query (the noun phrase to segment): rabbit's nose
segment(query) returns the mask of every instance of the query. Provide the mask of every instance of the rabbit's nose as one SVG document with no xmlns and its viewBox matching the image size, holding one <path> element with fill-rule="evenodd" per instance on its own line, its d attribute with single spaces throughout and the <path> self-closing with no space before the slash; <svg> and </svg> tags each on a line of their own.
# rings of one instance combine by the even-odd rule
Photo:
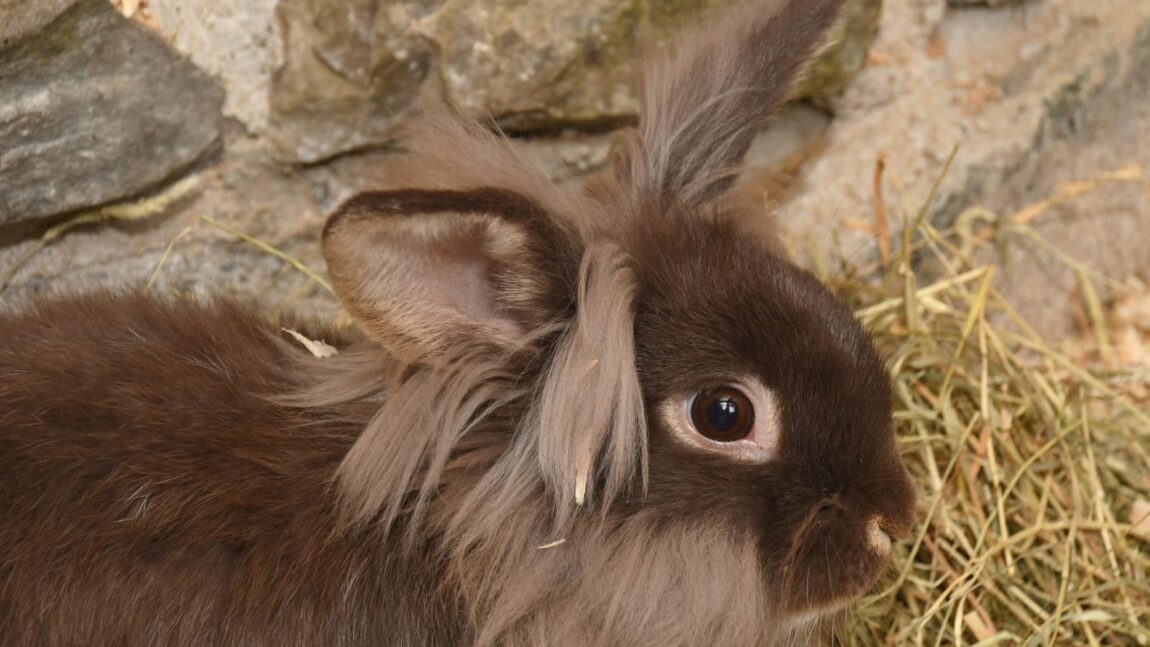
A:
<svg viewBox="0 0 1150 647">
<path fill-rule="evenodd" d="M 868 522 L 867 527 L 867 536 L 869 544 L 879 555 L 884 556 L 890 552 L 892 544 L 892 536 L 884 529 L 879 516 L 872 516 Z"/>
</svg>

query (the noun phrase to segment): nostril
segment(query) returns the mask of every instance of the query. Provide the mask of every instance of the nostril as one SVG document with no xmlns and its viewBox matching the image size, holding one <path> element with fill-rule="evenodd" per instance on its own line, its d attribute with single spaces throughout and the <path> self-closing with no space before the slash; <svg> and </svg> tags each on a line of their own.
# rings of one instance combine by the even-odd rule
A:
<svg viewBox="0 0 1150 647">
<path fill-rule="evenodd" d="M 904 537 L 909 534 L 909 528 L 900 523 L 894 521 L 883 515 L 876 515 L 873 519 L 880 529 L 892 539 L 899 539 Z"/>
</svg>

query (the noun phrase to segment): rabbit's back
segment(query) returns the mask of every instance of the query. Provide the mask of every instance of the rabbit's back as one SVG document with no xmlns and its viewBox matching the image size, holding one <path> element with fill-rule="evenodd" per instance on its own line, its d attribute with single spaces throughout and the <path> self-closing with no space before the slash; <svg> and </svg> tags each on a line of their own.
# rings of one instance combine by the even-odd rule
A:
<svg viewBox="0 0 1150 647">
<path fill-rule="evenodd" d="M 369 529 L 336 532 L 333 472 L 360 430 L 331 416 L 279 404 L 271 396 L 293 390 L 299 349 L 280 339 L 280 326 L 224 299 L 206 304 L 133 295 L 95 295 L 40 303 L 17 315 L 0 315 L 0 590 L 0 645 L 110 644 L 162 645 L 245 644 L 387 644 L 400 635 L 428 644 L 450 643 L 449 622 L 428 622 L 426 614 L 450 615 L 428 583 L 438 576 L 417 552 L 400 562 Z"/>
</svg>

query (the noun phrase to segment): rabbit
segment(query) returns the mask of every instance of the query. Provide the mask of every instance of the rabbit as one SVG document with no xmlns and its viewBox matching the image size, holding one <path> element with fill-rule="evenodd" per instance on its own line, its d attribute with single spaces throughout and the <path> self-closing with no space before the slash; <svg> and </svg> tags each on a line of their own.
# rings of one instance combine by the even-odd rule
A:
<svg viewBox="0 0 1150 647">
<path fill-rule="evenodd" d="M 40 299 L 0 319 L 0 645 L 329 646 L 510 645 L 793 645 L 874 584 L 915 519 L 915 492 L 893 434 L 891 384 L 881 356 L 850 310 L 820 282 L 746 228 L 755 213 L 731 189 L 752 138 L 789 92 L 835 20 L 843 0 L 754 0 L 725 11 L 670 52 L 651 54 L 641 86 L 641 121 L 623 135 L 612 167 L 575 188 L 558 188 L 495 133 L 448 110 L 426 114 L 403 135 L 410 146 L 384 186 L 352 197 L 329 217 L 321 244 L 335 291 L 355 326 L 343 327 L 262 312 L 223 297 L 195 300 L 132 290 Z M 336 355 L 317 358 L 284 329 L 331 344 Z"/>
</svg>

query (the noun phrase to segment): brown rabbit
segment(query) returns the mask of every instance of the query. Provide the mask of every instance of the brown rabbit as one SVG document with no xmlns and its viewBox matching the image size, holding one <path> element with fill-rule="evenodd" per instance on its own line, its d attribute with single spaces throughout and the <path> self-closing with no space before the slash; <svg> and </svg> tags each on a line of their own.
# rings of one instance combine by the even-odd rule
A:
<svg viewBox="0 0 1150 647">
<path fill-rule="evenodd" d="M 45 301 L 0 318 L 0 645 L 294 645 L 770 645 L 793 640 L 875 583 L 895 538 L 912 524 L 915 497 L 892 433 L 890 384 L 881 359 L 850 311 L 820 283 L 745 232 L 748 215 L 727 192 L 756 129 L 784 97 L 837 14 L 841 0 L 762 0 L 733 10 L 647 70 L 640 122 L 611 176 L 594 178 L 579 193 L 558 190 L 495 135 L 451 116 L 430 117 L 410 134 L 414 152 L 399 165 L 397 190 L 358 195 L 338 210 L 324 229 L 323 247 L 338 294 L 361 332 L 347 335 L 297 322 L 275 322 L 224 299 L 203 303 L 139 293 L 100 294 Z M 339 346 L 338 356 L 316 359 L 280 331 L 285 325 Z"/>
</svg>

